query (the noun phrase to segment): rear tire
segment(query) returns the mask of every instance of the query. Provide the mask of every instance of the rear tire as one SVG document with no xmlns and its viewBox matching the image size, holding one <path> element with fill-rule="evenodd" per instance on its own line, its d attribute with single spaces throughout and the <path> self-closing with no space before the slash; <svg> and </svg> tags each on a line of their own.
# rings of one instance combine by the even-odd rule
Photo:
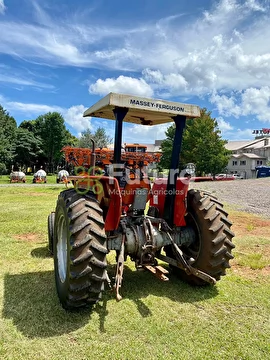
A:
<svg viewBox="0 0 270 360">
<path fill-rule="evenodd" d="M 51 254 L 53 254 L 53 250 L 54 234 L 54 230 L 55 216 L 55 212 L 51 212 L 48 217 L 48 247 Z"/>
<path fill-rule="evenodd" d="M 103 212 L 93 194 L 79 195 L 75 189 L 69 189 L 60 193 L 57 203 L 55 215 L 54 238 L 54 262 L 56 287 L 60 302 L 65 309 L 69 309 L 81 307 L 91 304 L 95 304 L 101 298 L 106 278 L 106 269 L 107 265 L 106 258 L 107 251 L 106 244 L 106 237 L 103 218 Z"/>
<path fill-rule="evenodd" d="M 192 266 L 208 274 L 218 280 L 226 273 L 226 268 L 230 268 L 229 261 L 234 258 L 230 251 L 235 247 L 232 241 L 234 234 L 230 229 L 232 224 L 228 219 L 228 213 L 224 211 L 223 206 L 215 197 L 208 193 L 193 189 L 188 191 L 187 200 L 187 211 L 186 220 L 187 226 L 192 226 L 196 233 L 196 240 L 190 246 L 186 247 L 182 246 L 181 248 L 187 261 L 191 258 L 195 260 L 192 264 Z M 201 279 L 193 275 L 188 275 L 181 269 L 172 266 L 176 275 L 190 284 L 199 285 L 207 285 L 208 283 Z M 167 256 L 175 258 L 171 245 L 164 248 Z"/>
</svg>

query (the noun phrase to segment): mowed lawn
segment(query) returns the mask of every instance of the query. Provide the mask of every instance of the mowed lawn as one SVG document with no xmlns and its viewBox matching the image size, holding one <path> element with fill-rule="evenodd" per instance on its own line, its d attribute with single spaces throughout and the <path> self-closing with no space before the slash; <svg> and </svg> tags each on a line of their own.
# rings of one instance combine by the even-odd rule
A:
<svg viewBox="0 0 270 360">
<path fill-rule="evenodd" d="M 162 282 L 149 273 L 135 271 L 133 263 L 128 262 L 124 272 L 124 280 L 121 292 L 123 300 L 117 303 L 113 295 L 108 289 L 104 295 L 103 300 L 93 308 L 69 313 L 62 309 L 58 301 L 54 284 L 53 261 L 47 250 L 47 216 L 54 208 L 58 194 L 64 185 L 57 186 L 37 184 L 32 186 L 20 185 L 0 186 L 0 303 L 1 309 L 0 332 L 0 360 L 45 360 L 140 359 L 231 359 L 270 359 L 270 238 L 269 231 L 270 221 L 253 215 L 237 212 L 226 205 L 234 225 L 236 247 L 234 251 L 235 258 L 227 275 L 213 287 L 197 288 L 191 287 L 171 275 L 169 282 Z M 113 252 L 109 257 L 109 270 L 112 275 L 115 265 Z"/>
</svg>

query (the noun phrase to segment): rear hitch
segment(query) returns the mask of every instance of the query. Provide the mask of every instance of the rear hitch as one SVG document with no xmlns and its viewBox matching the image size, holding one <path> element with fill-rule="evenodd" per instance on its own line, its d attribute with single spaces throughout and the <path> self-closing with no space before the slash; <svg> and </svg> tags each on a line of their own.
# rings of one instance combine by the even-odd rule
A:
<svg viewBox="0 0 270 360">
<path fill-rule="evenodd" d="M 176 244 L 171 236 L 169 231 L 171 230 L 168 224 L 164 221 L 162 224 L 163 229 L 165 230 L 171 242 L 172 247 L 176 260 L 169 258 L 166 256 L 160 254 L 158 257 L 163 260 L 183 270 L 188 274 L 186 275 L 193 275 L 213 285 L 217 284 L 216 283 L 216 279 L 204 272 L 191 266 L 190 263 L 194 262 L 194 259 L 190 259 L 190 262 L 185 259 L 182 251 L 177 244 Z"/>
</svg>

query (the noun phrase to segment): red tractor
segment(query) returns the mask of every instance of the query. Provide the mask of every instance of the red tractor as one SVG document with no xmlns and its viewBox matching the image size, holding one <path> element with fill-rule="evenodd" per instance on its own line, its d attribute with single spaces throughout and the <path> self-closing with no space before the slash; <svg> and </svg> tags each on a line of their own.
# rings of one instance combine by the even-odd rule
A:
<svg viewBox="0 0 270 360">
<path fill-rule="evenodd" d="M 184 127 L 187 117 L 195 118 L 200 116 L 199 106 L 111 93 L 84 112 L 84 116 L 89 116 L 115 120 L 115 134 L 113 159 L 107 155 L 107 168 L 101 173 L 96 171 L 100 155 L 97 156 L 95 148 L 86 155 L 77 175 L 68 177 L 75 186 L 61 192 L 58 198 L 55 211 L 48 216 L 49 246 L 54 256 L 55 279 L 57 292 L 62 305 L 66 310 L 94 304 L 100 300 L 106 284 L 114 289 L 117 300 L 121 300 L 120 289 L 122 285 L 124 263 L 128 255 L 134 261 L 137 269 L 147 269 L 163 280 L 168 280 L 168 271 L 157 260 L 167 263 L 179 278 L 196 285 L 215 284 L 230 266 L 229 262 L 233 257 L 231 252 L 234 247 L 232 240 L 234 234 L 230 229 L 232 224 L 228 219 L 228 215 L 219 201 L 209 193 L 189 188 L 190 177 L 179 177 L 178 165 Z M 142 153 L 142 157 L 130 158 L 129 152 L 121 151 L 123 121 L 150 126 L 174 121 L 176 128 L 170 167 L 168 178 L 156 179 L 152 187 L 144 169 L 144 159 L 149 155 Z M 112 250 L 116 251 L 117 258 L 116 273 L 112 284 L 107 272 L 106 255 Z M 69 159 L 76 163 L 81 158 L 70 152 Z"/>
</svg>

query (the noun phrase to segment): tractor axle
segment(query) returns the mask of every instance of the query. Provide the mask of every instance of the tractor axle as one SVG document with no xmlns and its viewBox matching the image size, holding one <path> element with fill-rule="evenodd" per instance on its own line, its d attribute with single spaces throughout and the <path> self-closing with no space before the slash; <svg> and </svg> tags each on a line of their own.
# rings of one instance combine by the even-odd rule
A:
<svg viewBox="0 0 270 360">
<path fill-rule="evenodd" d="M 117 266 L 114 285 L 113 288 L 116 294 L 117 301 L 121 300 L 120 290 L 123 278 L 124 262 L 128 254 L 136 265 L 136 269 L 146 269 L 151 272 L 160 279 L 164 281 L 169 280 L 165 275 L 169 272 L 158 265 L 156 258 L 160 252 L 161 248 L 165 246 L 175 244 L 176 247 L 184 245 L 189 246 L 196 238 L 195 231 L 191 228 L 187 227 L 171 231 L 171 235 L 168 231 L 169 227 L 163 219 L 152 218 L 147 216 L 133 218 L 129 217 L 123 218 L 120 223 L 120 231 L 114 236 L 108 237 L 107 242 L 107 246 L 108 250 L 115 250 L 117 253 Z"/>
<path fill-rule="evenodd" d="M 154 265 L 155 254 L 163 247 L 171 244 L 171 237 L 178 246 L 184 245 L 188 246 L 195 241 L 196 237 L 194 229 L 190 227 L 178 228 L 170 232 L 170 236 L 169 237 L 168 232 L 163 229 L 164 220 L 146 216 L 138 218 L 122 220 L 121 225 L 122 223 L 121 229 L 123 229 L 123 222 L 125 225 L 125 235 L 124 250 L 125 256 L 129 255 L 131 259 L 135 261 L 138 266 L 143 265 Z M 120 231 L 114 236 L 108 237 L 107 244 L 108 250 L 115 250 L 119 252 L 121 249 L 123 233 L 124 232 Z"/>
</svg>

